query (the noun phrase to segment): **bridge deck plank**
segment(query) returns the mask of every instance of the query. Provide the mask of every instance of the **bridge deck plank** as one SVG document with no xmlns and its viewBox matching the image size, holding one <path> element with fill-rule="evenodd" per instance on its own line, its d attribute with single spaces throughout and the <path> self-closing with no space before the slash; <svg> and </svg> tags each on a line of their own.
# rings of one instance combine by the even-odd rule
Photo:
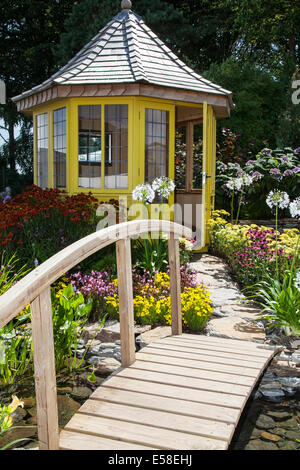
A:
<svg viewBox="0 0 300 470">
<path fill-rule="evenodd" d="M 129 367 L 121 368 L 108 378 L 101 385 L 81 407 L 60 434 L 60 449 L 103 449 L 112 450 L 133 449 L 208 450 L 224 450 L 228 448 L 243 409 L 256 383 L 264 369 L 277 351 L 260 348 L 258 344 L 248 342 L 244 350 L 242 342 L 217 338 L 185 334 L 181 336 L 168 337 L 157 341 L 139 351 L 136 356 L 136 361 Z"/>
</svg>

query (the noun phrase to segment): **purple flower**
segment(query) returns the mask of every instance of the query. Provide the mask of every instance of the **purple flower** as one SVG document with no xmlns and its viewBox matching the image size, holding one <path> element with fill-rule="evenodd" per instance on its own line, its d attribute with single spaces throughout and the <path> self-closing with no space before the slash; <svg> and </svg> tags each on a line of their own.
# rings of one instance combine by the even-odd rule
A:
<svg viewBox="0 0 300 470">
<path fill-rule="evenodd" d="M 260 172 L 256 171 L 251 174 L 252 178 L 254 178 L 256 180 L 260 180 L 262 178 L 262 174 Z"/>
<path fill-rule="evenodd" d="M 277 168 L 272 168 L 269 173 L 276 179 L 278 180 L 282 179 L 282 176 L 280 170 Z"/>
<path fill-rule="evenodd" d="M 288 162 L 289 160 L 290 159 L 286 156 L 284 156 L 280 159 L 284 162 Z"/>
<path fill-rule="evenodd" d="M 294 175 L 294 174 L 293 170 L 288 169 L 284 171 L 283 176 L 289 176 Z"/>
<path fill-rule="evenodd" d="M 34 265 L 35 267 L 38 266 L 39 262 L 36 258 L 34 261 Z"/>
<path fill-rule="evenodd" d="M 300 153 L 300 147 L 299 147 L 295 149 L 294 152 L 296 155 Z"/>
<path fill-rule="evenodd" d="M 300 167 L 295 167 L 293 170 L 294 174 L 298 174 L 300 171 Z"/>
<path fill-rule="evenodd" d="M 224 170 L 227 169 L 227 165 L 223 163 L 221 163 L 221 165 L 219 167 L 220 170 Z"/>
<path fill-rule="evenodd" d="M 252 165 L 256 163 L 254 160 L 248 160 L 246 163 L 246 165 Z"/>
</svg>

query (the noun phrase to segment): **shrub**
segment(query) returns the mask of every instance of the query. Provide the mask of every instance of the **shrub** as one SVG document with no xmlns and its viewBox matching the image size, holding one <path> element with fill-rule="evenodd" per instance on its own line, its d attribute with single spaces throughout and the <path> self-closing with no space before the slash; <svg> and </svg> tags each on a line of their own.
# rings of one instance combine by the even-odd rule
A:
<svg viewBox="0 0 300 470">
<path fill-rule="evenodd" d="M 246 286 L 263 279 L 265 272 L 274 275 L 276 271 L 276 231 L 263 226 L 251 225 L 240 225 L 228 223 L 225 219 L 221 217 L 220 211 L 213 211 L 213 218 L 209 221 L 210 233 L 210 248 L 213 253 L 226 259 L 226 260 L 242 286 Z M 298 252 L 295 256 L 295 249 L 297 242 L 299 231 L 296 229 L 285 229 L 283 233 L 277 232 L 278 243 L 277 249 L 279 272 L 280 279 L 282 279 L 285 271 L 291 265 L 293 257 L 296 257 L 295 262 L 296 266 L 300 264 L 300 257 Z M 222 215 L 226 217 L 229 213 Z"/>
<path fill-rule="evenodd" d="M 232 201 L 233 191 L 232 186 L 234 182 L 243 178 L 251 179 L 251 185 L 242 184 L 235 188 L 233 205 L 234 213 L 237 214 L 240 205 L 241 217 L 252 218 L 270 217 L 271 213 L 270 209 L 266 203 L 266 196 L 272 190 L 286 191 L 291 199 L 297 198 L 300 174 L 300 153 L 299 149 L 286 148 L 273 150 L 265 148 L 260 151 L 254 158 L 250 158 L 245 164 L 241 165 L 236 162 L 230 162 L 226 163 L 219 161 L 217 163 L 216 188 L 217 206 L 220 205 L 226 209 L 230 210 Z M 290 216 L 288 210 L 280 210 L 279 216 Z"/>
<path fill-rule="evenodd" d="M 69 196 L 63 191 L 56 189 L 44 190 L 34 185 L 28 187 L 11 201 L 0 206 L 0 246 L 10 256 L 14 253 L 31 267 L 44 261 L 54 254 L 70 244 L 94 231 L 96 227 L 96 214 L 97 200 L 90 194 L 80 194 Z"/>
<path fill-rule="evenodd" d="M 156 325 L 157 324 L 171 324 L 171 318 L 170 283 L 169 275 L 166 273 L 156 273 L 152 282 L 146 284 L 138 290 L 134 288 L 134 292 L 137 292 L 133 299 L 134 313 L 136 323 Z M 183 291 L 181 295 L 182 305 L 182 316 L 183 324 L 194 331 L 198 331 L 202 329 L 212 312 L 211 302 L 208 290 L 202 285 L 196 287 L 196 281 L 193 273 L 187 273 L 182 270 L 183 274 L 181 277 Z M 119 305 L 118 295 L 117 293 L 112 296 L 107 297 L 106 303 L 111 315 L 116 318 L 118 317 Z"/>
</svg>

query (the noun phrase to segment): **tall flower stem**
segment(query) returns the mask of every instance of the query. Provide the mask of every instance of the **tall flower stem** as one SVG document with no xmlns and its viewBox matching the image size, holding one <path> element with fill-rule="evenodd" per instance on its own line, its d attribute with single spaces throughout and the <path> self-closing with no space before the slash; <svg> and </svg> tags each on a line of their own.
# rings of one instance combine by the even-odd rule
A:
<svg viewBox="0 0 300 470">
<path fill-rule="evenodd" d="M 231 206 L 231 223 L 233 223 L 233 210 L 234 194 L 234 187 L 232 190 Z"/>
<path fill-rule="evenodd" d="M 278 274 L 278 203 L 276 204 L 275 221 L 276 239 L 275 253 L 276 259 L 275 257 L 276 265 L 276 273 L 277 281 L 279 277 Z"/>
<path fill-rule="evenodd" d="M 238 222 L 240 210 L 242 200 L 243 194 L 243 187 L 241 190 L 241 194 L 240 196 L 238 210 L 236 219 L 235 224 L 239 223 Z"/>
</svg>

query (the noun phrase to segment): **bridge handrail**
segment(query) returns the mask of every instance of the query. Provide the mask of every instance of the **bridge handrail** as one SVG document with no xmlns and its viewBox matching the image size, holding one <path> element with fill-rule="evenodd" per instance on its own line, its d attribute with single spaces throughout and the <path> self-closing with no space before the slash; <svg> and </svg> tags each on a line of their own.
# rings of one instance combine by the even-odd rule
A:
<svg viewBox="0 0 300 470">
<path fill-rule="evenodd" d="M 0 329 L 13 318 L 30 302 L 35 379 L 38 431 L 40 449 L 59 449 L 59 441 L 54 348 L 51 296 L 50 285 L 66 272 L 94 253 L 111 244 L 116 242 L 120 324 L 122 366 L 127 367 L 135 361 L 134 321 L 133 308 L 132 275 L 130 238 L 134 236 L 149 232 L 163 232 L 168 234 L 169 260 L 172 333 L 178 335 L 182 333 L 179 246 L 179 237 L 191 238 L 191 229 L 170 221 L 149 219 L 126 222 L 105 228 L 89 235 L 77 241 L 54 255 L 20 280 L 0 297 Z"/>
</svg>

